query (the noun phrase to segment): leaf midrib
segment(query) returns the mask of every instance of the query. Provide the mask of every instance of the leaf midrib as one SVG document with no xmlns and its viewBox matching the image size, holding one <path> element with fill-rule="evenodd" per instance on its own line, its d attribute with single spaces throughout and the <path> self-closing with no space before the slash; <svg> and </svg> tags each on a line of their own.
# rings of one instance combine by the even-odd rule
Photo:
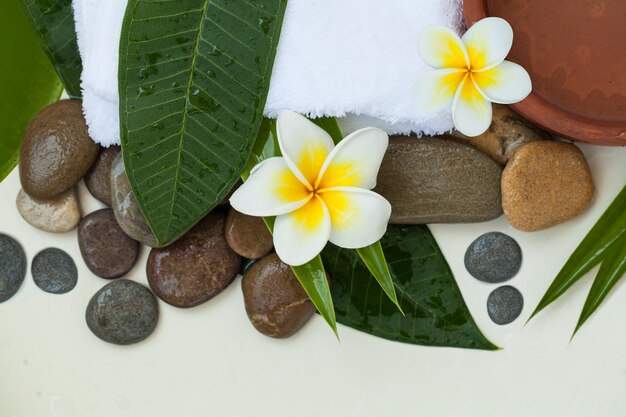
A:
<svg viewBox="0 0 626 417">
<path fill-rule="evenodd" d="M 168 221 L 166 229 L 166 236 L 170 235 L 171 224 L 173 216 L 174 204 L 176 200 L 183 148 L 184 139 L 186 134 L 188 111 L 188 105 L 191 104 L 189 99 L 193 85 L 193 76 L 197 58 L 199 53 L 199 46 L 203 33 L 203 19 L 206 13 L 210 0 L 205 0 L 200 14 L 198 31 L 192 56 L 192 61 L 190 65 L 189 78 L 185 98 L 185 106 L 183 110 L 183 118 L 181 131 L 179 140 L 178 153 L 176 167 L 176 171 L 173 184 L 172 195 L 168 217 Z M 158 234 L 157 239 L 161 243 Z"/>
</svg>

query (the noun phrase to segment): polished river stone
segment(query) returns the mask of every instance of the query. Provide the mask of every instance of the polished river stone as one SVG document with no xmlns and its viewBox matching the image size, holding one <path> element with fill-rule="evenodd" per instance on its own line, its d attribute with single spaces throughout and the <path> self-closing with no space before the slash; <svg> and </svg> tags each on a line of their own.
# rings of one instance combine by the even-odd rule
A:
<svg viewBox="0 0 626 417">
<path fill-rule="evenodd" d="M 76 286 L 78 278 L 77 268 L 71 256 L 61 249 L 53 248 L 47 248 L 38 253 L 33 259 L 31 267 L 31 271 L 35 284 L 41 289 L 46 292 L 54 294 L 64 294 L 70 291 Z"/>
<path fill-rule="evenodd" d="M 21 245 L 14 239 L 4 234 L 0 234 L 0 303 L 5 302 L 16 294 L 24 281 L 27 267 L 27 261 L 25 253 Z"/>
<path fill-rule="evenodd" d="M 489 283 L 499 283 L 510 279 L 517 274 L 521 266 L 522 258 L 522 252 L 518 243 L 511 237 L 505 234 L 498 232 L 491 232 L 482 235 L 470 244 L 466 252 L 464 260 L 465 266 L 469 273 L 478 280 Z"/>
</svg>

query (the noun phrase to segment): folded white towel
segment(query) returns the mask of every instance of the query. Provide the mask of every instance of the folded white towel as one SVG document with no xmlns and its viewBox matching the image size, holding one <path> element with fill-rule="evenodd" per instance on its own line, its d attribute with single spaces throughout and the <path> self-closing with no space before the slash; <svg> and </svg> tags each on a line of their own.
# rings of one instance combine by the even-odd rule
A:
<svg viewBox="0 0 626 417">
<path fill-rule="evenodd" d="M 448 111 L 437 114 L 421 114 L 413 107 L 412 87 L 417 75 L 429 69 L 418 57 L 417 40 L 421 31 L 428 26 L 445 25 L 460 33 L 462 22 L 462 0 L 289 0 L 271 82 L 265 114 L 274 118 L 282 109 L 289 109 L 312 116 L 348 116 L 343 128 L 352 130 L 366 124 L 380 127 L 391 133 L 419 133 L 436 134 L 452 129 L 452 121 Z M 104 146 L 119 143 L 118 94 L 117 78 L 119 37 L 127 0 L 73 0 L 79 46 L 84 66 L 82 81 L 84 110 L 92 138 Z"/>
</svg>

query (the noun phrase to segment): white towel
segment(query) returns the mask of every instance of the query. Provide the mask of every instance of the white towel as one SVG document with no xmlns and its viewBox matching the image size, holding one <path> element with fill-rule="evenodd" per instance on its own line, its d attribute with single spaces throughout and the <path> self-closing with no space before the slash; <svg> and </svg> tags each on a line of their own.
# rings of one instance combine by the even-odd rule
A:
<svg viewBox="0 0 626 417">
<path fill-rule="evenodd" d="M 290 109 L 311 116 L 323 116 L 348 117 L 342 126 L 349 131 L 365 125 L 371 125 L 383 128 L 389 133 L 415 133 L 437 134 L 451 129 L 453 125 L 449 111 L 438 114 L 421 114 L 415 110 L 412 98 L 412 87 L 418 74 L 430 69 L 420 60 L 417 49 L 417 40 L 422 30 L 428 26 L 444 25 L 460 33 L 462 26 L 462 0 L 289 0 L 272 76 L 265 114 L 274 118 L 282 109 Z M 118 68 L 118 48 L 121 26 L 127 0 L 73 0 L 79 46 L 84 66 L 82 81 L 84 110 L 92 138 L 104 146 L 119 143 L 118 94 L 117 78 Z"/>
</svg>

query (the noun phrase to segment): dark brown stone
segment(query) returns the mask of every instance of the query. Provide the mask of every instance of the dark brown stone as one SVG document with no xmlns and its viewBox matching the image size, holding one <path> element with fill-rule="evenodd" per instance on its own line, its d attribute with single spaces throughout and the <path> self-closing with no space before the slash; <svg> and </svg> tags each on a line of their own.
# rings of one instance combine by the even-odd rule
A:
<svg viewBox="0 0 626 417">
<path fill-rule="evenodd" d="M 74 186 L 90 169 L 98 156 L 99 146 L 93 142 L 88 133 L 87 126 L 82 111 L 82 103 L 77 100 L 62 100 L 45 108 L 31 121 L 26 130 L 21 150 L 19 166 L 20 178 L 24 191 L 32 197 L 43 199 L 48 199 L 56 196 Z"/>
<path fill-rule="evenodd" d="M 81 254 L 88 268 L 99 277 L 110 279 L 121 277 L 130 271 L 136 262 L 140 247 L 139 243 L 125 234 L 116 221 L 112 209 L 107 208 L 91 213 L 82 220 L 78 229 L 78 240 Z"/>
<path fill-rule="evenodd" d="M 111 206 L 111 169 L 113 161 L 121 152 L 121 147 L 114 145 L 107 148 L 103 148 L 100 153 L 99 156 L 91 170 L 85 177 L 85 183 L 89 191 L 95 198 L 108 205 Z"/>
<path fill-rule="evenodd" d="M 251 322 L 258 331 L 265 335 L 276 338 L 286 338 L 294 334 L 306 324 L 316 310 L 314 306 L 289 266 L 281 261 L 277 254 L 271 254 L 258 261 L 247 270 L 243 277 L 242 286 L 246 311 Z"/>
<path fill-rule="evenodd" d="M 245 215 L 232 208 L 229 211 L 226 222 L 225 235 L 227 241 L 230 247 L 241 256 L 250 259 L 259 259 L 271 252 L 273 247 L 273 238 L 262 218 Z"/>
<path fill-rule="evenodd" d="M 207 301 L 218 294 L 228 286 L 238 274 L 243 259 L 229 247 L 224 236 L 225 220 L 225 215 L 218 212 L 212 212 L 203 219 L 180 239 L 168 247 L 152 250 L 148 259 L 147 268 L 148 281 L 155 294 L 164 301 L 176 307 L 185 308 L 194 307 Z"/>
<path fill-rule="evenodd" d="M 468 223 L 488 221 L 499 217 L 502 213 L 500 185 L 502 169 L 496 162 L 474 147 L 445 137 L 427 137 L 421 138 L 396 136 L 390 138 L 389 146 L 378 175 L 378 183 L 375 191 L 385 197 L 392 206 L 391 223 L 401 224 L 448 223 Z"/>
</svg>

